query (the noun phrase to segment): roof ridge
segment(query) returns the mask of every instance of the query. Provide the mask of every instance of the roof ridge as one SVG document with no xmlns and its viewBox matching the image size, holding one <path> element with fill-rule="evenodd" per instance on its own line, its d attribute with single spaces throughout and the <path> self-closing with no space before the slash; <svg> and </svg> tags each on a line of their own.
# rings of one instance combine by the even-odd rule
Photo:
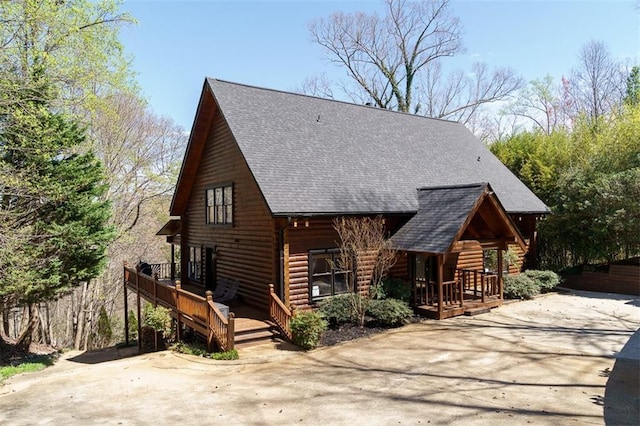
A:
<svg viewBox="0 0 640 426">
<path fill-rule="evenodd" d="M 487 182 L 476 182 L 478 183 L 457 184 L 445 185 L 433 186 L 429 186 L 421 187 L 417 188 L 418 191 L 425 190 L 432 190 L 451 189 L 477 187 L 484 187 L 490 184 Z"/>
<path fill-rule="evenodd" d="M 283 90 L 230 81 L 229 80 L 219 79 L 212 77 L 206 77 L 206 81 L 211 80 L 223 83 L 255 89 L 296 96 L 319 100 L 322 101 L 338 103 L 350 106 L 373 109 L 384 112 L 399 114 L 412 117 L 430 120 L 432 120 L 464 126 L 461 122 L 442 118 L 432 117 L 394 110 L 378 107 L 373 105 L 359 104 L 342 100 L 328 98 Z"/>
</svg>

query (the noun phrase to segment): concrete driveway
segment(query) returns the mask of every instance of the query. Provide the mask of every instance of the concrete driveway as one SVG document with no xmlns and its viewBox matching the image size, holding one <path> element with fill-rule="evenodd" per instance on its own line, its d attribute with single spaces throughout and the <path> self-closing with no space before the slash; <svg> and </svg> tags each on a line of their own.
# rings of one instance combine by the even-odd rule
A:
<svg viewBox="0 0 640 426">
<path fill-rule="evenodd" d="M 380 335 L 304 353 L 288 347 L 259 346 L 242 350 L 240 361 L 216 361 L 166 352 L 121 358 L 115 349 L 91 353 L 70 353 L 52 367 L 41 372 L 12 377 L 0 389 L 0 424 L 17 425 L 50 424 L 114 424 L 132 425 L 197 424 L 239 424 L 246 425 L 287 424 L 360 425 L 419 424 L 507 425 L 522 424 L 638 424 L 639 339 L 629 340 L 640 326 L 640 300 L 627 296 L 581 292 L 547 295 L 534 300 L 508 304 L 487 314 L 413 324 Z"/>
</svg>

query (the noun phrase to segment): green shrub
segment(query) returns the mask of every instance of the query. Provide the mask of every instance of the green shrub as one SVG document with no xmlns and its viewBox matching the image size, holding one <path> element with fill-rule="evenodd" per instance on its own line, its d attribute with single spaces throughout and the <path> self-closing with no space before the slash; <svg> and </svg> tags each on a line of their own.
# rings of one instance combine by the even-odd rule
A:
<svg viewBox="0 0 640 426">
<path fill-rule="evenodd" d="M 236 349 L 227 351 L 210 353 L 204 344 L 200 343 L 192 343 L 178 342 L 172 345 L 171 345 L 169 349 L 184 354 L 202 357 L 207 357 L 216 360 L 235 360 L 239 359 L 239 355 Z"/>
<path fill-rule="evenodd" d="M 215 352 L 210 355 L 210 358 L 216 360 L 235 360 L 239 359 L 239 355 L 236 349 L 232 349 L 232 350 L 221 352 Z"/>
<path fill-rule="evenodd" d="M 304 349 L 310 349 L 315 348 L 318 344 L 322 335 L 326 330 L 328 325 L 327 321 L 323 318 L 322 314 L 317 312 L 310 311 L 296 313 L 291 319 L 290 323 L 294 344 Z"/>
<path fill-rule="evenodd" d="M 533 280 L 523 273 L 513 275 L 504 275 L 504 296 L 508 299 L 530 299 L 535 295 L 539 293 L 539 288 Z"/>
<path fill-rule="evenodd" d="M 386 294 L 387 298 L 398 299 L 408 303 L 410 302 L 412 294 L 412 288 L 411 283 L 398 279 L 386 279 L 383 283 L 384 293 Z"/>
<path fill-rule="evenodd" d="M 537 286 L 540 293 L 545 293 L 551 290 L 555 287 L 560 284 L 561 281 L 559 275 L 552 271 L 544 270 L 528 270 L 523 273 L 528 277 L 531 278 Z"/>
<path fill-rule="evenodd" d="M 128 327 L 129 337 L 132 339 L 137 339 L 138 337 L 138 321 L 136 315 L 133 310 L 129 310 L 128 315 Z"/>
<path fill-rule="evenodd" d="M 367 310 L 367 314 L 377 323 L 383 326 L 396 326 L 406 324 L 413 313 L 407 303 L 401 300 L 388 298 L 390 299 L 370 300 Z"/>
<path fill-rule="evenodd" d="M 319 305 L 319 311 L 333 328 L 345 323 L 358 323 L 358 316 L 354 307 L 354 297 L 361 297 L 360 295 L 352 294 L 342 294 L 322 300 Z M 364 303 L 364 299 L 360 301 Z"/>
<path fill-rule="evenodd" d="M 169 349 L 176 352 L 196 356 L 205 357 L 210 355 L 205 345 L 201 343 L 193 343 L 177 342 L 170 346 Z"/>
<path fill-rule="evenodd" d="M 167 308 L 160 306 L 154 306 L 150 303 L 146 303 L 143 310 L 143 321 L 142 323 L 143 327 L 147 327 L 159 332 L 162 332 L 164 338 L 170 338 L 172 331 L 172 322 L 171 311 Z"/>
</svg>

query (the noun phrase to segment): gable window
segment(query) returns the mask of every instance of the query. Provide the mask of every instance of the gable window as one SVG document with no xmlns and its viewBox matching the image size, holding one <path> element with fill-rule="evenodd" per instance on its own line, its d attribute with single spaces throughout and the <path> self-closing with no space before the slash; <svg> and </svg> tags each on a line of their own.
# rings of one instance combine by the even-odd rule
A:
<svg viewBox="0 0 640 426">
<path fill-rule="evenodd" d="M 188 274 L 188 278 L 195 281 L 200 281 L 201 275 L 202 249 L 199 247 L 190 246 L 189 249 Z"/>
<path fill-rule="evenodd" d="M 220 186 L 206 190 L 206 224 L 225 225 L 231 225 L 233 222 L 233 186 L 231 185 Z"/>
<path fill-rule="evenodd" d="M 309 266 L 310 300 L 313 301 L 326 297 L 349 292 L 349 271 L 341 270 L 336 262 L 339 255 L 338 249 L 329 249 L 327 250 L 313 250 L 309 252 Z"/>
</svg>

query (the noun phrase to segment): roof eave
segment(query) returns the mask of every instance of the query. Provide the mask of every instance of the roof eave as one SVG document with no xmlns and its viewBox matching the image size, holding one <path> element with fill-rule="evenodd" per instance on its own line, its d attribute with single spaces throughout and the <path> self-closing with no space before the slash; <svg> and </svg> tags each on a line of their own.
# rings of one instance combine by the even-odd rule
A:
<svg viewBox="0 0 640 426">
<path fill-rule="evenodd" d="M 173 196 L 170 208 L 170 214 L 173 216 L 180 216 L 184 213 L 191 191 L 195 178 L 202 152 L 206 143 L 207 136 L 212 118 L 217 110 L 217 105 L 209 86 L 207 79 L 205 79 L 188 142 Z"/>
</svg>

